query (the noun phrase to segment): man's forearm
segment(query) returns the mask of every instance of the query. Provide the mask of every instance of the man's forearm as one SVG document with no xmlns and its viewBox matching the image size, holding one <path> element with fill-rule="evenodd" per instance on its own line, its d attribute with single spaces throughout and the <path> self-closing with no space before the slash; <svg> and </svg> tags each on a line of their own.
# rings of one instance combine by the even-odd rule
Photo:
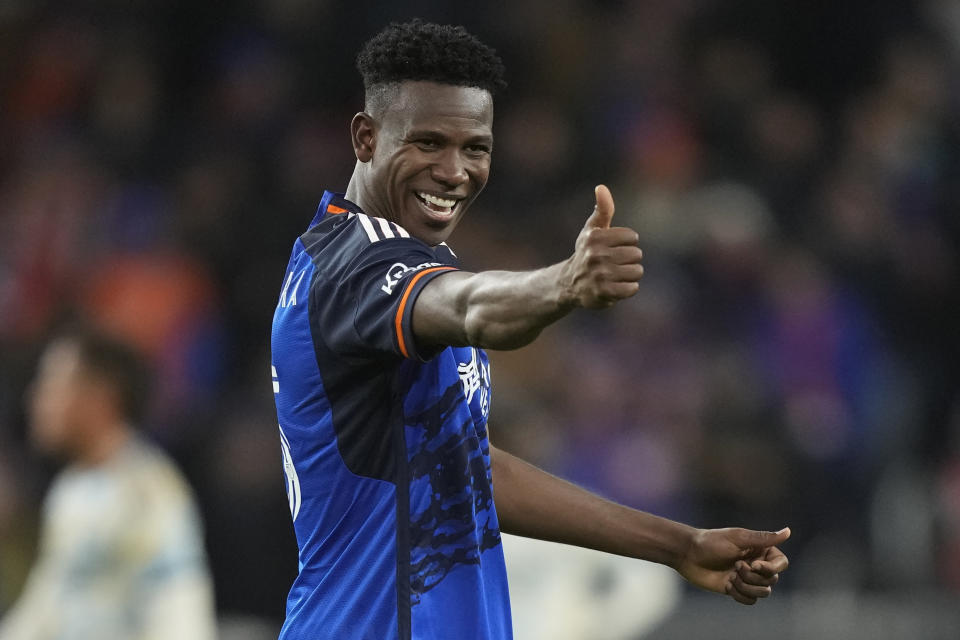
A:
<svg viewBox="0 0 960 640">
<path fill-rule="evenodd" d="M 511 349 L 521 347 L 533 341 L 545 327 L 567 314 L 574 306 L 571 300 L 564 300 L 559 281 L 563 263 L 541 269 L 524 272 L 490 271 L 478 273 L 451 272 L 435 279 L 422 292 L 415 308 L 414 329 L 418 336 L 429 336 L 433 343 L 497 349 Z"/>
<path fill-rule="evenodd" d="M 579 546 L 660 563 L 675 568 L 686 553 L 697 530 L 692 527 L 613 503 L 539 469 L 508 453 L 491 447 L 491 453 L 495 503 L 502 532 Z"/>
<path fill-rule="evenodd" d="M 605 187 L 597 187 L 597 206 L 578 236 L 572 257 L 548 267 L 528 272 L 489 271 L 481 273 L 449 272 L 435 278 L 425 285 L 414 305 L 413 332 L 421 346 L 472 346 L 496 349 L 512 349 L 528 344 L 548 325 L 564 316 L 575 307 L 604 308 L 637 293 L 643 271 L 637 233 L 629 228 L 609 227 L 613 212 L 613 199 Z"/>
</svg>

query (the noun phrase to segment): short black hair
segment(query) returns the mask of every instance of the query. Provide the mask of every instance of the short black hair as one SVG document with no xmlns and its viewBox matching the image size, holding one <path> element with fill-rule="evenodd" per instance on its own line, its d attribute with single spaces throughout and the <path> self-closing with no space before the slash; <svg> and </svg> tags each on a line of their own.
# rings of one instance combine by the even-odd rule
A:
<svg viewBox="0 0 960 640">
<path fill-rule="evenodd" d="M 119 403 L 118 408 L 122 416 L 133 426 L 139 424 L 145 416 L 149 400 L 151 381 L 150 367 L 142 354 L 130 344 L 92 325 L 78 323 L 67 327 L 55 338 L 55 342 L 62 342 L 77 349 L 81 369 L 86 373 L 103 381 L 115 391 Z"/>
<path fill-rule="evenodd" d="M 494 94 L 506 87 L 503 63 L 494 50 L 469 33 L 461 26 L 434 24 L 415 19 L 405 23 L 392 23 L 365 43 L 357 58 L 357 66 L 368 94 L 375 86 L 408 81 L 430 81 L 443 84 L 484 89 Z"/>
</svg>

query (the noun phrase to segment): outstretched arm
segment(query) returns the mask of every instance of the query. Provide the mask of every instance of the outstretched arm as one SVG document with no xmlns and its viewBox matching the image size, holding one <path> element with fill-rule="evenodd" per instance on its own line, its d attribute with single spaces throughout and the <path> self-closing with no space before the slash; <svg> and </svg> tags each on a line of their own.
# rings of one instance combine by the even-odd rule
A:
<svg viewBox="0 0 960 640">
<path fill-rule="evenodd" d="M 491 447 L 492 470 L 496 508 L 502 532 L 590 548 L 610 553 L 652 561 L 672 567 L 694 585 L 711 591 L 727 594 L 742 604 L 753 604 L 760 598 L 768 596 L 789 561 L 777 547 L 790 536 L 789 528 L 773 533 L 734 528 L 722 529 L 699 529 L 613 503 L 539 469 L 504 451 Z"/>
<path fill-rule="evenodd" d="M 595 188 L 596 206 L 577 239 L 573 255 L 564 261 L 542 269 L 526 272 L 489 271 L 480 273 L 452 272 L 434 278 L 420 293 L 413 310 L 413 331 L 420 346 L 473 346 L 497 349 L 513 349 L 530 343 L 544 328 L 578 307 L 597 308 L 606 307 L 637 292 L 643 271 L 637 233 L 630 229 L 610 226 L 615 208 L 609 189 L 602 185 Z"/>
</svg>

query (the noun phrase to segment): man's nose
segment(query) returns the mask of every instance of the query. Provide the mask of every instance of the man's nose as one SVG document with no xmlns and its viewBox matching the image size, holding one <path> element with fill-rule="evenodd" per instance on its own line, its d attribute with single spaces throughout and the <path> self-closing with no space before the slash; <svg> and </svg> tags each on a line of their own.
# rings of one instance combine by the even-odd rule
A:
<svg viewBox="0 0 960 640">
<path fill-rule="evenodd" d="M 454 149 L 450 149 L 443 152 L 442 154 L 432 166 L 431 170 L 431 174 L 434 180 L 449 187 L 457 187 L 469 180 L 469 176 L 466 169 L 466 165 L 458 150 Z"/>
</svg>

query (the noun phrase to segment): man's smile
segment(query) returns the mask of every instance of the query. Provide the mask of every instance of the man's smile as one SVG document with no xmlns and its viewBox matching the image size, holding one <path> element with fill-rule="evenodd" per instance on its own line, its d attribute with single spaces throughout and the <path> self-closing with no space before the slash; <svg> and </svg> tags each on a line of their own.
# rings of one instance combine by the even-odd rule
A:
<svg viewBox="0 0 960 640">
<path fill-rule="evenodd" d="M 446 222 L 452 219 L 460 204 L 465 198 L 459 198 L 440 196 L 421 191 L 415 191 L 414 194 L 421 208 L 427 215 L 429 219 L 439 222 Z"/>
</svg>

